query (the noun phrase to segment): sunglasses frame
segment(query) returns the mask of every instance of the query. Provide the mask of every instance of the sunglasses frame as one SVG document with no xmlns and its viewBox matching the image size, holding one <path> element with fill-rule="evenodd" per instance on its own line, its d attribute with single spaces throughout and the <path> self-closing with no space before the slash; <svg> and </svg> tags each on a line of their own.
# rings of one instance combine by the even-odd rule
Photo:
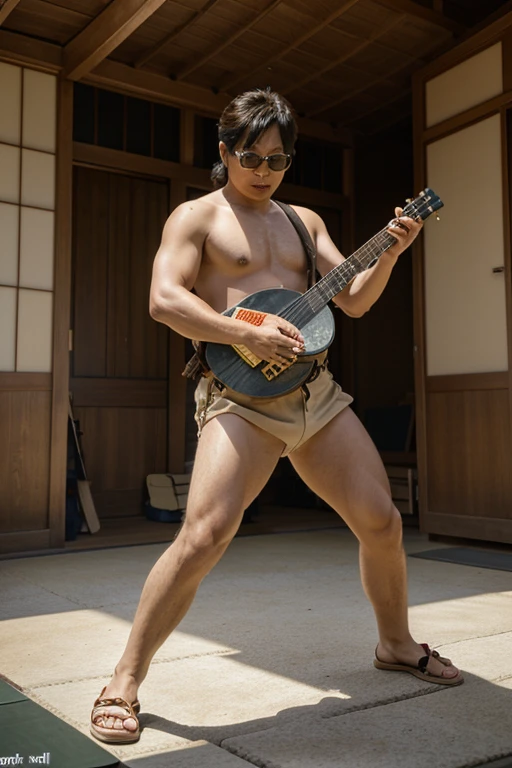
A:
<svg viewBox="0 0 512 768">
<path fill-rule="evenodd" d="M 234 155 L 238 158 L 241 167 L 246 170 L 254 170 L 260 167 L 262 163 L 266 161 L 270 170 L 274 172 L 283 172 L 289 169 L 292 161 L 292 155 L 288 153 L 275 153 L 268 156 L 262 156 L 255 152 L 243 150 L 245 151 L 234 151 Z M 288 164 L 283 168 L 277 170 L 271 167 L 270 161 L 275 157 L 286 157 L 288 160 Z M 255 166 L 249 167 L 243 165 L 243 158 L 247 155 L 253 155 L 259 158 L 259 162 Z"/>
</svg>

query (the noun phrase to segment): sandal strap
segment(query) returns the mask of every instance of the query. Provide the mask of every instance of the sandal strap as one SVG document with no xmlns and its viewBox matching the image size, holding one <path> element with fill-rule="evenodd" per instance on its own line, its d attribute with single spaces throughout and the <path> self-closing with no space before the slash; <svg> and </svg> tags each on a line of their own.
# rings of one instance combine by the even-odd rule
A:
<svg viewBox="0 0 512 768">
<path fill-rule="evenodd" d="M 424 649 L 427 655 L 419 660 L 418 665 L 418 669 L 424 674 L 432 674 L 427 669 L 428 662 L 430 657 L 431 657 L 437 660 L 445 666 L 451 666 L 450 660 L 441 656 L 436 650 L 431 650 L 427 643 L 422 643 L 421 645 Z M 437 675 L 431 675 L 435 678 L 440 677 Z"/>
<path fill-rule="evenodd" d="M 446 666 L 451 666 L 451 661 L 446 658 L 441 656 L 438 651 L 430 649 L 429 645 L 425 643 L 420 644 L 424 649 L 427 655 L 431 656 L 439 661 Z"/>
<path fill-rule="evenodd" d="M 445 666 L 451 666 L 451 660 L 447 658 L 441 656 L 436 650 L 432 651 L 432 656 Z"/>
<path fill-rule="evenodd" d="M 439 656 L 437 652 L 430 649 L 429 645 L 425 643 L 420 644 L 425 651 L 426 655 L 419 659 L 417 666 L 419 670 L 420 670 L 422 674 L 430 674 L 427 669 L 428 661 L 431 656 L 435 658 Z"/>
<path fill-rule="evenodd" d="M 94 718 L 96 713 L 97 709 L 105 707 L 116 706 L 120 707 L 125 710 L 130 717 L 136 719 L 136 715 L 133 706 L 128 703 L 125 699 L 119 697 L 115 698 L 103 698 L 99 697 L 94 703 L 91 717 Z"/>
</svg>

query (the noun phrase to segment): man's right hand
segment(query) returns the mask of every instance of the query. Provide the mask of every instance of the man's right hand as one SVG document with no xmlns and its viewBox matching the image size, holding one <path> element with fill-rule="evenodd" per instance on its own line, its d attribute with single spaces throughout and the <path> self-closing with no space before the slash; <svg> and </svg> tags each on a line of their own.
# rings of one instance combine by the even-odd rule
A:
<svg viewBox="0 0 512 768">
<path fill-rule="evenodd" d="M 273 314 L 267 314 L 260 326 L 253 326 L 248 324 L 246 345 L 257 357 L 268 362 L 285 363 L 295 359 L 304 349 L 304 338 L 298 329 L 286 320 Z"/>
</svg>

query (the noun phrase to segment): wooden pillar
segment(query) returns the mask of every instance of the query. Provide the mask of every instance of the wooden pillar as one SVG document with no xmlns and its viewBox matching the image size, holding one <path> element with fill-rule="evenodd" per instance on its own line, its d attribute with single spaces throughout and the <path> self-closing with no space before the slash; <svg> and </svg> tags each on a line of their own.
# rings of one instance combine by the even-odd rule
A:
<svg viewBox="0 0 512 768">
<path fill-rule="evenodd" d="M 65 499 L 66 485 L 69 372 L 69 335 L 71 284 L 72 199 L 72 134 L 73 112 L 73 83 L 60 78 L 58 85 L 56 183 L 55 264 L 53 344 L 53 373 L 49 505 L 50 546 L 57 547 L 65 545 Z"/>
</svg>

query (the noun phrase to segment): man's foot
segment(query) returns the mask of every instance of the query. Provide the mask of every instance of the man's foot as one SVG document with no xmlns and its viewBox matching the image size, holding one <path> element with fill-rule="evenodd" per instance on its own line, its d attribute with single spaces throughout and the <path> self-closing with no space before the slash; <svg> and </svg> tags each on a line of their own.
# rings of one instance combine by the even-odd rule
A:
<svg viewBox="0 0 512 768">
<path fill-rule="evenodd" d="M 104 688 L 94 703 L 90 720 L 90 732 L 97 739 L 106 743 L 134 743 L 140 739 L 140 728 L 137 716 L 140 711 L 140 705 L 138 699 L 133 700 L 131 704 L 124 698 L 119 696 L 106 695 L 107 688 L 111 688 L 112 684 Z"/>
<path fill-rule="evenodd" d="M 452 664 L 450 659 L 440 656 L 437 651 L 431 650 L 427 644 L 415 645 L 415 649 L 408 650 L 399 655 L 384 648 L 380 643 L 375 650 L 374 666 L 378 669 L 390 671 L 400 671 L 407 672 L 427 682 L 445 685 L 458 685 L 464 682 L 463 674 Z"/>
</svg>

